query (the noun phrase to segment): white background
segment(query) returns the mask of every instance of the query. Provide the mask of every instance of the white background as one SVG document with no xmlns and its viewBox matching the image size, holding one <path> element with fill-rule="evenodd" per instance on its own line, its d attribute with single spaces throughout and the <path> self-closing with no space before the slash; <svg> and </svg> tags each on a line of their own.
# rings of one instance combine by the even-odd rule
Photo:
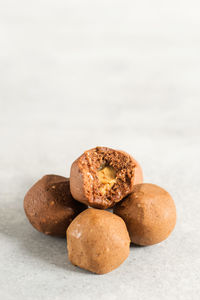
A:
<svg viewBox="0 0 200 300">
<path fill-rule="evenodd" d="M 200 8 L 199 1 L 158 0 L 122 1 L 41 0 L 29 1 L 0 0 L 0 298 L 5 300 L 16 299 L 36 300 L 97 299 L 163 299 L 200 299 L 200 174 L 199 170 L 200 136 Z M 23 197 L 32 184 L 45 174 L 52 173 L 68 176 L 71 162 L 85 150 L 97 145 L 103 145 L 125 150 L 134 156 L 142 165 L 146 182 L 156 183 L 169 191 L 176 202 L 178 218 L 176 228 L 170 238 L 161 244 L 150 247 L 131 247 L 130 256 L 122 266 L 109 274 L 98 276 L 72 266 L 67 258 L 66 241 L 42 235 L 29 225 L 23 211 Z"/>
</svg>

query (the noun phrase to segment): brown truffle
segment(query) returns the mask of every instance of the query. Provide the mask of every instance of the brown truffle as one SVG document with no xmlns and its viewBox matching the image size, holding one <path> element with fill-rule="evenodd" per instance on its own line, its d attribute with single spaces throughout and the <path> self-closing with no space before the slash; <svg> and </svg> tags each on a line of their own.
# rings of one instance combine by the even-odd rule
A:
<svg viewBox="0 0 200 300">
<path fill-rule="evenodd" d="M 104 147 L 97 147 L 83 153 L 71 166 L 70 181 L 70 189 L 72 194 L 75 199 L 92 207 L 101 208 L 109 208 L 132 192 L 134 184 L 142 183 L 143 179 L 141 167 L 130 155 L 122 151 L 119 151 Z"/>
<path fill-rule="evenodd" d="M 46 234 L 54 236 L 65 237 L 67 228 L 73 219 L 81 212 L 88 207 L 74 200 L 71 195 L 69 185 L 69 179 L 61 176 L 55 175 L 46 175 L 33 185 L 30 189 L 25 196 L 24 201 L 24 209 L 28 218 L 30 222 L 37 230 Z"/>
<path fill-rule="evenodd" d="M 129 253 L 130 238 L 124 221 L 119 217 L 107 211 L 90 208 L 83 212 L 73 220 L 67 230 L 67 240 L 68 256 L 71 263 L 82 268 L 98 274 L 108 273 L 116 268 L 128 257 Z"/>
<path fill-rule="evenodd" d="M 170 194 L 160 187 L 156 185 L 152 184 L 139 184 L 134 186 L 133 192 L 126 198 L 121 202 L 117 204 L 114 208 L 114 213 L 120 216 L 125 222 L 127 226 L 130 236 L 132 242 L 139 245 L 152 245 L 160 242 L 166 239 L 173 230 L 175 226 L 176 222 L 176 210 L 174 202 Z"/>
</svg>

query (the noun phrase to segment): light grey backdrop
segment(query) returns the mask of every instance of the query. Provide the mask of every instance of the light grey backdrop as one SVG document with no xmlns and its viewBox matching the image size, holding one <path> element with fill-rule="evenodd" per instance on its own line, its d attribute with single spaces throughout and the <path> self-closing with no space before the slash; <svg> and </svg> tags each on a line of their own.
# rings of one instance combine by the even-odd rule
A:
<svg viewBox="0 0 200 300">
<path fill-rule="evenodd" d="M 121 299 L 200 299 L 200 192 L 199 188 L 200 176 L 199 168 L 200 138 L 200 8 L 199 1 L 158 0 L 122 1 L 39 0 L 33 1 L 0 0 L 0 298 L 5 300 L 16 299 L 25 300 L 108 299 L 112 300 Z M 176 228 L 170 238 L 161 244 L 146 248 L 132 247 L 129 258 L 121 267 L 111 273 L 101 276 L 94 275 L 79 269 L 70 264 L 67 257 L 65 240 L 48 237 L 36 232 L 26 220 L 23 210 L 23 197 L 28 188 L 44 174 L 53 173 L 68 176 L 71 163 L 82 151 L 97 145 L 104 145 L 125 150 L 133 155 L 142 165 L 146 182 L 151 182 L 162 186 L 172 194 L 177 206 L 178 220 Z"/>
</svg>

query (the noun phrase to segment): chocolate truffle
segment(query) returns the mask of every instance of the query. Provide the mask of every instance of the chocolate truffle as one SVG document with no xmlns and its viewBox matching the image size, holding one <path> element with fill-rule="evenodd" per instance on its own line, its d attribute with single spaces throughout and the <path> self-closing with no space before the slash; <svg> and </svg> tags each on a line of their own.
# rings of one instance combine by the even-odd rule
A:
<svg viewBox="0 0 200 300">
<path fill-rule="evenodd" d="M 128 257 L 129 253 L 130 238 L 124 221 L 119 217 L 107 211 L 89 208 L 77 216 L 70 225 L 67 230 L 67 240 L 68 256 L 71 263 L 82 268 L 98 274 L 108 273 L 116 268 Z"/>
<path fill-rule="evenodd" d="M 67 228 L 73 219 L 81 212 L 88 207 L 76 201 L 75 201 L 71 195 L 69 185 L 69 179 L 61 176 L 55 175 L 46 175 L 37 182 L 30 189 L 25 196 L 24 201 L 24 209 L 27 216 L 31 224 L 39 231 L 49 235 L 61 237 L 65 237 Z"/>
<path fill-rule="evenodd" d="M 104 209 L 112 207 L 126 196 L 132 192 L 134 184 L 141 183 L 143 182 L 143 177 L 141 168 L 135 159 L 125 152 L 103 147 L 97 147 L 83 153 L 77 160 L 75 160 L 71 167 L 70 178 L 70 189 L 72 194 L 75 199 L 92 207 L 100 208 Z"/>
<path fill-rule="evenodd" d="M 127 226 L 131 240 L 134 243 L 140 245 L 152 245 L 160 242 L 166 239 L 173 230 L 175 226 L 176 222 L 176 210 L 174 202 L 172 198 L 169 193 L 157 185 L 144 183 L 146 184 L 141 184 L 135 185 L 132 193 L 126 198 L 121 202 L 117 204 L 114 208 L 114 213 L 121 217 L 125 222 Z"/>
</svg>

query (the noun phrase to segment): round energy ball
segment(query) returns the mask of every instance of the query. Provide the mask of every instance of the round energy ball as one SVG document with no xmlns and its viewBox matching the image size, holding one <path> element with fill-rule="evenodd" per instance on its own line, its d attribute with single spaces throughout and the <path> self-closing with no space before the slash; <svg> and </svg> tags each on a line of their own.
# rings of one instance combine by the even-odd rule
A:
<svg viewBox="0 0 200 300">
<path fill-rule="evenodd" d="M 68 257 L 72 264 L 95 273 L 100 274 L 108 273 L 116 268 L 127 258 L 129 254 L 130 238 L 124 221 L 119 217 L 107 211 L 89 208 L 75 218 L 67 229 L 67 239 Z"/>
<path fill-rule="evenodd" d="M 134 186 L 133 192 L 126 198 L 115 206 L 113 212 L 122 218 L 125 222 L 129 232 L 130 237 L 132 242 L 139 245 L 152 245 L 160 242 L 166 239 L 174 229 L 176 222 L 176 208 L 173 200 L 169 193 L 162 188 L 156 185 L 144 183 L 145 184 L 139 184 Z"/>
<path fill-rule="evenodd" d="M 48 235 L 56 236 L 61 237 L 65 237 L 67 228 L 73 219 L 82 211 L 87 208 L 87 206 L 74 200 L 70 192 L 69 183 L 69 179 L 61 176 L 55 175 L 46 175 L 37 182 L 30 189 L 25 196 L 24 201 L 24 209 L 28 219 L 33 226 L 39 231 Z"/>
<path fill-rule="evenodd" d="M 70 188 L 72 195 L 75 199 L 92 207 L 104 209 L 112 207 L 126 196 L 132 192 L 134 184 L 142 183 L 143 181 L 142 169 L 135 159 L 125 152 L 103 147 L 97 147 L 84 152 L 77 160 L 75 160 L 71 167 L 70 178 Z"/>
</svg>

